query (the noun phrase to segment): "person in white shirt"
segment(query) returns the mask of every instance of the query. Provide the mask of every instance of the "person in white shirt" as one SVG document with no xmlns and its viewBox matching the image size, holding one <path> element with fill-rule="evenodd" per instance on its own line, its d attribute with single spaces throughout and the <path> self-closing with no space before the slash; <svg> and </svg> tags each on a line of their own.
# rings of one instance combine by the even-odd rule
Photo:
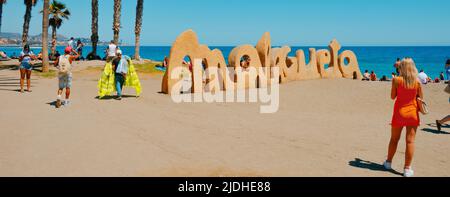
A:
<svg viewBox="0 0 450 197">
<path fill-rule="evenodd" d="M 419 81 L 420 79 L 421 84 L 427 84 L 428 82 L 428 75 L 427 77 L 426 73 L 425 74 L 423 70 L 422 71 L 421 69 L 418 75 Z"/>
<path fill-rule="evenodd" d="M 117 45 L 114 44 L 114 41 L 111 41 L 107 49 L 107 56 L 106 61 L 109 62 L 110 62 L 116 57 L 117 49 L 118 48 Z"/>
<path fill-rule="evenodd" d="M 72 48 L 72 49 L 76 49 L 76 44 L 73 37 L 72 36 L 68 42 L 68 46 Z"/>
</svg>

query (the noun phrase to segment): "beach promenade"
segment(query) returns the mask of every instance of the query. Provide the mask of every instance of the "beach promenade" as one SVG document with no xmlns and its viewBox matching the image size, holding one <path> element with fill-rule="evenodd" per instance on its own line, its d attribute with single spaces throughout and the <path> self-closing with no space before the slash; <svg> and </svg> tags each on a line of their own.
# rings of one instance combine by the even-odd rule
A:
<svg viewBox="0 0 450 197">
<path fill-rule="evenodd" d="M 143 92 L 139 98 L 127 97 L 120 101 L 112 99 L 97 100 L 97 83 L 101 70 L 89 68 L 85 65 L 74 72 L 74 76 L 70 106 L 57 109 L 53 106 L 56 98 L 57 79 L 38 76 L 34 72 L 32 79 L 32 93 L 19 93 L 19 71 L 4 67 L 0 69 L 0 176 L 402 176 L 398 173 L 384 171 L 381 165 L 385 158 L 390 134 L 390 122 L 394 102 L 390 98 L 390 82 L 365 82 L 346 79 L 333 79 L 298 81 L 280 85 L 280 108 L 276 114 L 259 114 L 259 103 L 192 103 L 175 104 L 168 95 L 160 94 L 162 75 L 140 74 Z M 421 117 L 423 123 L 418 130 L 416 141 L 416 152 L 413 163 L 417 176 L 450 176 L 450 154 L 450 128 L 446 126 L 440 134 L 434 124 L 435 120 L 449 114 L 448 95 L 443 91 L 445 84 L 430 84 L 423 86 L 425 98 L 429 103 L 431 113 Z M 403 168 L 405 142 L 403 134 L 393 165 L 394 169 L 401 173 Z M 125 89 L 125 94 L 134 95 L 133 89 Z"/>
</svg>

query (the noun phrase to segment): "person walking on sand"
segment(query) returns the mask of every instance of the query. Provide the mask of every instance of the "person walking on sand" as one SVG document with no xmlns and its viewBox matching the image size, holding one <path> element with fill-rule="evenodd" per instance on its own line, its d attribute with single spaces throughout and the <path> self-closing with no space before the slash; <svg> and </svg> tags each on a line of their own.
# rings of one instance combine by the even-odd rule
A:
<svg viewBox="0 0 450 197">
<path fill-rule="evenodd" d="M 74 49 L 69 46 L 65 48 L 64 52 L 65 54 L 60 56 L 55 62 L 55 65 L 59 66 L 58 67 L 58 75 L 59 89 L 58 87 L 56 106 L 58 109 L 61 105 L 68 106 L 69 104 L 70 90 L 72 82 L 72 62 L 77 59 L 79 55 Z M 65 95 L 65 99 L 66 100 L 62 101 L 62 94 L 64 89 L 66 89 Z M 72 54 L 70 53 L 74 54 L 76 55 L 70 55 Z"/>
<path fill-rule="evenodd" d="M 122 98 L 122 92 L 124 83 L 125 83 L 128 72 L 128 60 L 127 56 L 122 56 L 122 52 L 121 50 L 117 50 L 117 56 L 113 61 L 113 68 L 115 75 L 115 83 L 117 94 L 116 100 L 121 100 Z"/>
<path fill-rule="evenodd" d="M 403 175 L 406 177 L 410 177 L 414 175 L 414 172 L 411 167 L 412 159 L 413 159 L 415 144 L 414 146 L 416 132 L 418 127 L 420 124 L 419 110 L 417 100 L 417 98 L 423 99 L 423 95 L 421 85 L 417 78 L 417 69 L 412 58 L 406 58 L 401 61 L 399 68 L 400 73 L 399 77 L 394 78 L 392 82 L 391 97 L 395 101 L 391 125 L 391 136 L 389 144 L 387 160 L 383 164 L 385 168 L 390 171 L 393 158 L 396 152 L 403 128 L 406 127 L 406 147 L 404 169 Z"/>
<path fill-rule="evenodd" d="M 23 50 L 20 54 L 19 58 L 20 66 L 19 68 L 20 72 L 20 92 L 23 93 L 24 91 L 24 81 L 26 77 L 27 83 L 27 92 L 31 92 L 31 75 L 33 67 L 32 62 L 32 60 L 37 60 L 36 56 L 33 53 L 30 49 L 29 45 L 28 44 L 24 46 Z"/>
</svg>

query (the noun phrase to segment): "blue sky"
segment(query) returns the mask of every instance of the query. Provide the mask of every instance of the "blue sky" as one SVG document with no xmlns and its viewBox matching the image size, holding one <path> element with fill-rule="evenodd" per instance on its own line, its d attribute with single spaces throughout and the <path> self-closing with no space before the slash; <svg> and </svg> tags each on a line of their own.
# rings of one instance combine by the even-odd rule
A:
<svg viewBox="0 0 450 197">
<path fill-rule="evenodd" d="M 199 34 L 200 42 L 210 45 L 226 45 L 255 44 L 264 32 L 270 31 L 273 45 L 288 45 L 292 46 L 313 45 L 326 45 L 331 39 L 336 38 L 344 45 L 450 45 L 450 28 L 448 24 L 450 20 L 450 1 L 444 0 L 293 0 L 145 0 L 143 31 L 141 36 L 143 45 L 170 45 L 175 40 L 176 36 L 185 30 L 191 28 Z M 81 37 L 89 37 L 91 20 L 90 9 L 90 0 L 60 0 L 69 6 L 72 13 L 71 19 L 65 22 L 58 33 L 68 36 Z M 4 7 L 2 32 L 21 32 L 25 7 L 22 0 L 9 0 Z M 128 43 L 134 43 L 134 24 L 136 0 L 122 0 L 122 18 L 121 41 Z M 99 32 L 101 40 L 112 40 L 113 0 L 100 0 Z M 41 33 L 42 16 L 39 12 L 42 8 L 42 0 L 38 4 L 33 11 L 30 31 L 32 35 Z"/>
</svg>

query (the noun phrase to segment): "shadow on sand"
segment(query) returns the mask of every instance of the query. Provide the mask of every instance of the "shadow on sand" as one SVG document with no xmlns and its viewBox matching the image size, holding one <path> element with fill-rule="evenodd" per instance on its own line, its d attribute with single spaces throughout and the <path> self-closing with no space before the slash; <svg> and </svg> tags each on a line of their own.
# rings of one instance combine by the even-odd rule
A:
<svg viewBox="0 0 450 197">
<path fill-rule="evenodd" d="M 118 97 L 114 95 L 115 96 L 105 96 L 101 98 L 98 96 L 95 97 L 95 99 L 102 100 L 110 100 L 115 99 Z M 122 99 L 131 98 L 138 98 L 137 96 L 131 95 L 122 95 Z"/>
<path fill-rule="evenodd" d="M 435 123 L 429 123 L 431 124 L 426 124 L 430 127 L 433 127 L 431 128 L 424 128 L 421 130 L 429 133 L 438 134 L 450 134 L 449 132 L 441 131 L 443 130 L 439 131 L 438 132 L 437 127 Z M 450 125 L 442 125 L 441 128 L 450 128 Z"/>
<path fill-rule="evenodd" d="M 397 171 L 393 170 L 386 170 L 382 164 L 375 163 L 370 161 L 366 161 L 358 158 L 356 158 L 352 161 L 349 161 L 349 165 L 354 167 L 366 169 L 374 171 L 382 171 L 389 172 L 393 174 L 402 176 L 403 174 Z"/>
</svg>

